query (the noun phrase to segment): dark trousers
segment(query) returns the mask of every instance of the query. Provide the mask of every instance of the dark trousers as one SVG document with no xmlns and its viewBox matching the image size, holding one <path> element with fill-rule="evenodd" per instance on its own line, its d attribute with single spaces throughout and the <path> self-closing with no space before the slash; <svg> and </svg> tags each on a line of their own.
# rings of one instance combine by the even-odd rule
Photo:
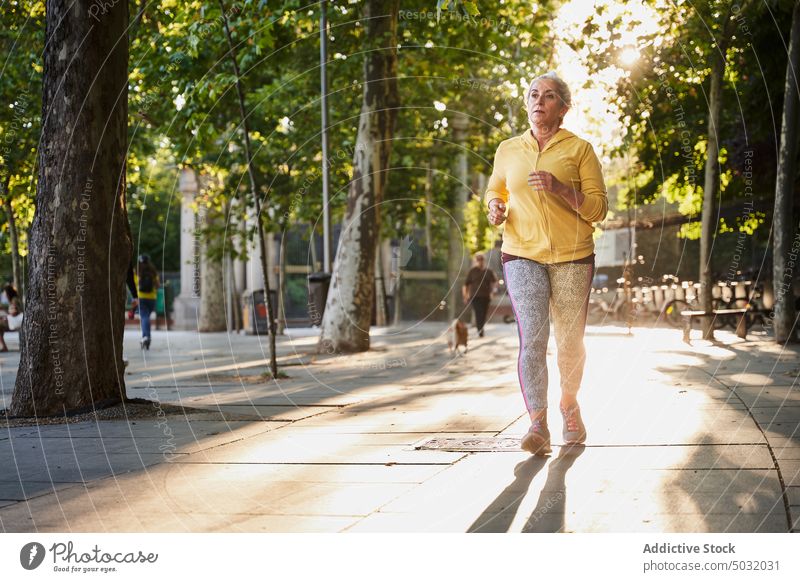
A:
<svg viewBox="0 0 800 582">
<path fill-rule="evenodd" d="M 489 297 L 475 297 L 470 301 L 475 314 L 476 326 L 479 332 L 483 330 L 486 320 L 490 299 Z"/>
<path fill-rule="evenodd" d="M 151 336 L 151 322 L 150 317 L 152 312 L 156 310 L 156 299 L 139 299 L 139 311 L 141 323 L 142 335 L 142 339 L 149 339 Z"/>
</svg>

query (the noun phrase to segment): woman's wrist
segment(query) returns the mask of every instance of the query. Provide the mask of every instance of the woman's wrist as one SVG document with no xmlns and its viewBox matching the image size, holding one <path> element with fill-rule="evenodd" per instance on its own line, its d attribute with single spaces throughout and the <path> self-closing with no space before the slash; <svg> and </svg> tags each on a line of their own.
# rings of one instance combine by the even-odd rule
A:
<svg viewBox="0 0 800 582">
<path fill-rule="evenodd" d="M 577 210 L 581 205 L 585 196 L 581 192 L 574 188 L 565 184 L 561 183 L 558 193 L 573 209 Z"/>
</svg>

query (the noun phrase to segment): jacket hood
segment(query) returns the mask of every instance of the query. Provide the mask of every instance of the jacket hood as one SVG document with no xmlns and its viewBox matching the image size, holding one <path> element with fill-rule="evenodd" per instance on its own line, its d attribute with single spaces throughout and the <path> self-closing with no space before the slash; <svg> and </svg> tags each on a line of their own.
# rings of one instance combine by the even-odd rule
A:
<svg viewBox="0 0 800 582">
<path fill-rule="evenodd" d="M 552 138 L 548 142 L 545 146 L 545 150 L 550 149 L 558 143 L 569 139 L 576 138 L 575 134 L 561 127 Z M 538 143 L 533 136 L 530 128 L 528 128 L 521 136 L 525 143 L 536 151 L 538 151 L 539 147 Z"/>
</svg>

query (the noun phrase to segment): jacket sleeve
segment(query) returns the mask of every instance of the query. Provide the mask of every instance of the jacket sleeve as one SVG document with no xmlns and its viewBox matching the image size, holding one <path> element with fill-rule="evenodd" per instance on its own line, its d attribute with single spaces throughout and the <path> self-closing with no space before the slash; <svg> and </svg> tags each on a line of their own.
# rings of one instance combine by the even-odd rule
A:
<svg viewBox="0 0 800 582">
<path fill-rule="evenodd" d="M 503 167 L 502 156 L 499 146 L 494 159 L 493 170 L 488 183 L 487 189 L 484 196 L 484 204 L 488 207 L 489 202 L 496 198 L 501 199 L 504 203 L 508 203 L 509 195 L 506 185 L 505 167 Z"/>
<path fill-rule="evenodd" d="M 580 189 L 584 196 L 584 201 L 577 210 L 578 214 L 586 220 L 592 222 L 599 222 L 605 219 L 608 211 L 608 204 L 606 188 L 604 183 L 601 164 L 591 145 L 587 145 L 586 149 L 579 163 Z"/>
</svg>

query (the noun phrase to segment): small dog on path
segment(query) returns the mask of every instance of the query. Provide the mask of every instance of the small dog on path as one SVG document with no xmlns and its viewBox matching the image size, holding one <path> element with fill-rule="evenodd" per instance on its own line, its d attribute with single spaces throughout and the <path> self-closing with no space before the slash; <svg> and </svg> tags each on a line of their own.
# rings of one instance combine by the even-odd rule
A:
<svg viewBox="0 0 800 582">
<path fill-rule="evenodd" d="M 448 329 L 447 335 L 449 348 L 452 354 L 458 351 L 459 346 L 464 346 L 464 354 L 467 354 L 468 330 L 467 325 L 458 319 L 453 320 L 453 321 Z"/>
</svg>

